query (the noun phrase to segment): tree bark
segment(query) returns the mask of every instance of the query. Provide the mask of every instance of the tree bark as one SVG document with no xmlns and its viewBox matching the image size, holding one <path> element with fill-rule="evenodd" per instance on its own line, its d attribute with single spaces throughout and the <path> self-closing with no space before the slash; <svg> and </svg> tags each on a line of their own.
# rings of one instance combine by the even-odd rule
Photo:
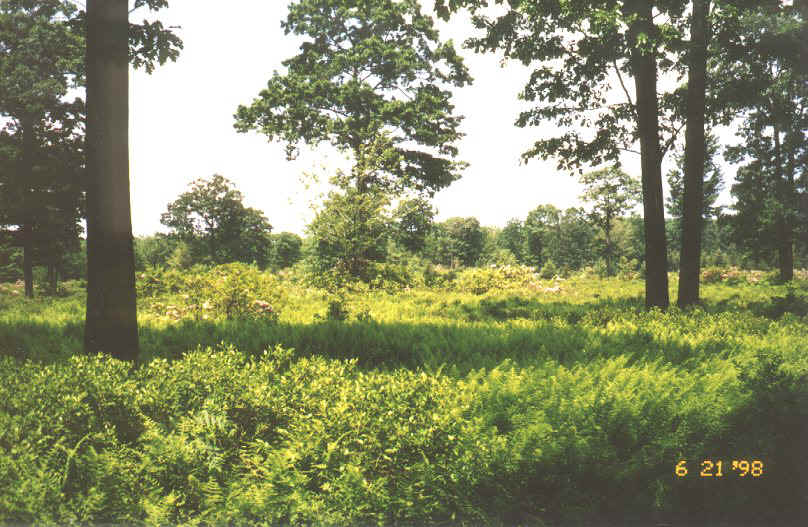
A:
<svg viewBox="0 0 808 527">
<path fill-rule="evenodd" d="M 678 306 L 683 308 L 700 302 L 700 275 L 704 190 L 704 173 L 706 152 L 705 129 L 706 53 L 708 26 L 709 0 L 694 0 L 689 51 L 684 181 L 682 231 L 678 295 Z"/>
<path fill-rule="evenodd" d="M 665 309 L 669 306 L 669 299 L 667 265 L 667 253 L 663 201 L 657 91 L 657 66 L 655 54 L 650 44 L 641 42 L 639 37 L 642 33 L 650 39 L 655 37 L 656 29 L 653 23 L 652 3 L 641 0 L 633 0 L 624 4 L 624 14 L 636 16 L 629 29 L 629 40 L 631 48 L 630 63 L 635 82 L 638 131 L 640 142 L 645 238 L 646 275 L 645 282 L 645 303 L 647 308 L 657 307 Z"/>
<path fill-rule="evenodd" d="M 87 152 L 87 262 L 88 267 L 86 320 L 85 325 L 85 351 L 92 354 L 104 352 L 122 360 L 135 361 L 139 352 L 129 185 L 128 160 L 128 19 L 127 0 L 87 0 L 87 123 L 86 130 Z"/>
<path fill-rule="evenodd" d="M 793 193 L 794 185 L 794 167 L 792 149 L 787 147 L 788 153 L 788 162 L 784 168 L 783 158 L 783 148 L 778 127 L 775 127 L 774 137 L 775 141 L 775 175 L 777 182 L 779 207 L 777 217 L 778 253 L 779 275 L 781 282 L 787 282 L 793 280 L 794 255 L 793 250 L 793 227 L 791 220 L 794 209 Z M 785 140 L 788 142 L 788 135 Z"/>
<path fill-rule="evenodd" d="M 24 115 L 20 120 L 22 139 L 21 174 L 23 185 L 22 207 L 23 211 L 21 229 L 23 256 L 24 293 L 26 298 L 33 298 L 34 294 L 33 281 L 33 227 L 31 195 L 30 189 L 33 184 L 33 164 L 35 145 L 35 139 L 33 133 L 33 118 L 29 115 Z"/>
<path fill-rule="evenodd" d="M 56 294 L 58 287 L 58 273 L 57 268 L 55 262 L 49 262 L 47 267 L 48 273 L 48 289 L 51 294 Z"/>
<path fill-rule="evenodd" d="M 604 230 L 606 246 L 605 257 L 606 255 L 607 276 L 614 276 L 613 248 L 611 235 L 612 227 L 611 218 L 607 212 L 604 225 Z"/>
</svg>

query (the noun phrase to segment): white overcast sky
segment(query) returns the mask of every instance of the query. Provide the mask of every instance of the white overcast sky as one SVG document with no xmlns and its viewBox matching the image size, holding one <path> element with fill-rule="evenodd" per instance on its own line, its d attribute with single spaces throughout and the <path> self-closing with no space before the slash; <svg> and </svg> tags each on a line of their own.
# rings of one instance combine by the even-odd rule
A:
<svg viewBox="0 0 808 527">
<path fill-rule="evenodd" d="M 309 205 L 319 192 L 304 188 L 300 175 L 314 170 L 325 180 L 338 167 L 349 169 L 349 159 L 324 143 L 316 151 L 303 147 L 297 161 L 286 161 L 283 142 L 271 142 L 256 132 L 241 135 L 233 129 L 233 115 L 240 104 L 249 104 L 266 85 L 274 70 L 285 71 L 280 62 L 298 53 L 300 37 L 284 35 L 279 23 L 286 17 L 289 0 L 232 0 L 224 10 L 219 0 L 174 0 L 156 16 L 166 25 L 176 25 L 185 46 L 177 61 L 157 68 L 151 76 L 140 70 L 130 74 L 130 170 L 134 235 L 142 236 L 165 230 L 159 221 L 161 213 L 195 179 L 220 174 L 234 182 L 245 197 L 245 204 L 263 211 L 276 232 L 289 231 L 301 234 L 313 215 Z M 520 167 L 520 155 L 538 138 L 552 135 L 554 127 L 518 128 L 513 124 L 526 103 L 517 99 L 517 94 L 524 86 L 530 70 L 513 61 L 500 69 L 500 54 L 478 54 L 461 48 L 464 40 L 476 32 L 465 12 L 446 23 L 438 21 L 441 39 L 453 38 L 474 79 L 473 85 L 454 90 L 455 114 L 466 116 L 460 128 L 467 135 L 458 143 L 460 159 L 470 163 L 462 178 L 434 196 L 439 221 L 454 216 L 476 216 L 483 225 L 502 226 L 511 218 L 524 219 L 529 211 L 543 203 L 563 208 L 580 205 L 577 197 L 582 192 L 576 177 L 557 171 L 555 161 L 535 159 Z M 639 157 L 629 153 L 623 159 L 625 170 L 639 178 Z M 143 8 L 129 15 L 132 22 L 151 15 Z M 431 14 L 432 0 L 422 1 L 424 12 Z"/>
</svg>

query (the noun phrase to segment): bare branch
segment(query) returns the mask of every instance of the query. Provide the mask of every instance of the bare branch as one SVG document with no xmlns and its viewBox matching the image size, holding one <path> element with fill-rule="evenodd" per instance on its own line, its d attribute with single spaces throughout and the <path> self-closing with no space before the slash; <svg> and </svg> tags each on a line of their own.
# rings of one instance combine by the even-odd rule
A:
<svg viewBox="0 0 808 527">
<path fill-rule="evenodd" d="M 622 75 L 618 66 L 616 58 L 613 58 L 613 64 L 621 86 L 627 98 L 628 102 L 631 106 L 634 112 L 636 113 L 636 107 L 634 103 L 631 98 L 630 93 L 629 93 L 622 77 Z"/>
</svg>

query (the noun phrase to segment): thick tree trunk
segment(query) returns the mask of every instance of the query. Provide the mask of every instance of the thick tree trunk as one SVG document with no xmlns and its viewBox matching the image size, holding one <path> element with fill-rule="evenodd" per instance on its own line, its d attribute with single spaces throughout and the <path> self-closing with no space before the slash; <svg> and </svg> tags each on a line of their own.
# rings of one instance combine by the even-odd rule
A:
<svg viewBox="0 0 808 527">
<path fill-rule="evenodd" d="M 640 141 L 643 202 L 644 215 L 646 272 L 645 285 L 645 302 L 647 308 L 656 307 L 666 309 L 669 305 L 666 239 L 663 202 L 657 92 L 657 68 L 656 59 L 653 49 L 647 48 L 648 43 L 639 42 L 638 35 L 643 34 L 653 37 L 657 31 L 653 23 L 652 4 L 643 0 L 634 0 L 625 4 L 626 14 L 638 16 L 629 29 L 629 36 L 632 47 L 630 61 L 635 82 L 638 129 Z"/>
<path fill-rule="evenodd" d="M 25 115 L 20 120 L 22 136 L 21 176 L 23 181 L 23 223 L 20 227 L 22 238 L 24 287 L 25 297 L 30 298 L 34 297 L 33 278 L 33 235 L 31 194 L 30 189 L 33 185 L 33 164 L 35 145 L 35 139 L 33 133 L 33 118 L 29 115 Z"/>
<path fill-rule="evenodd" d="M 704 190 L 704 174 L 706 151 L 705 128 L 705 112 L 707 19 L 709 8 L 709 0 L 694 0 L 689 51 L 684 184 L 682 230 L 678 295 L 678 307 L 684 307 L 696 304 L 700 301 L 700 275 Z"/>
<path fill-rule="evenodd" d="M 138 336 L 128 166 L 128 19 L 127 0 L 87 0 L 87 123 L 86 130 L 87 152 L 87 258 L 88 262 L 87 305 L 85 328 L 85 350 L 90 353 L 104 352 L 123 360 L 136 361 L 138 354 Z"/>
</svg>

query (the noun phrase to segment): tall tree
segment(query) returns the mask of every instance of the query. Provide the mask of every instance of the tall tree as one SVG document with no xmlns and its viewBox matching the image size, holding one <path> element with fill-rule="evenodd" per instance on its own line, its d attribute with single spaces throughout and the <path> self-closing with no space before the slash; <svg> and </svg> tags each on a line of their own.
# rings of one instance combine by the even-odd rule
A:
<svg viewBox="0 0 808 527">
<path fill-rule="evenodd" d="M 562 132 L 560 136 L 537 141 L 532 149 L 522 154 L 525 160 L 536 156 L 557 158 L 560 168 L 582 170 L 582 165 L 598 165 L 608 161 L 617 162 L 621 153 L 640 143 L 646 254 L 646 306 L 666 308 L 669 304 L 666 245 L 661 172 L 661 158 L 674 142 L 681 127 L 679 92 L 659 95 L 656 81 L 660 70 L 667 71 L 676 66 L 675 55 L 666 45 L 679 38 L 676 24 L 684 15 L 685 2 L 649 2 L 645 0 L 628 0 L 620 2 L 542 0 L 534 1 L 512 0 L 505 14 L 494 20 L 477 13 L 473 18 L 475 26 L 486 31 L 484 36 L 467 40 L 467 45 L 477 50 L 502 50 L 506 58 L 517 58 L 524 64 L 539 63 L 520 97 L 530 101 L 538 100 L 544 104 L 521 114 L 516 124 L 522 126 L 543 124 L 552 120 Z M 487 0 L 436 0 L 438 15 L 445 17 L 461 7 L 469 7 L 474 13 L 495 2 Z M 622 103 L 609 101 L 613 80 L 619 84 L 627 100 Z M 634 98 L 624 80 L 624 73 L 634 77 Z M 667 20 L 658 18 L 654 11 L 664 11 Z"/>
<path fill-rule="evenodd" d="M 358 160 L 362 146 L 368 144 L 384 130 L 391 134 L 390 154 L 384 160 L 383 169 L 372 173 L 363 170 L 351 172 L 354 186 L 362 192 L 373 186 L 396 190 L 409 189 L 431 193 L 445 187 L 458 178 L 465 164 L 451 161 L 458 153 L 454 144 L 462 135 L 457 129 L 462 118 L 452 114 L 451 93 L 444 86 L 463 86 L 472 80 L 451 42 L 440 42 L 431 18 L 422 14 L 418 0 L 299 0 L 290 4 L 288 17 L 282 24 L 285 32 L 310 37 L 300 48 L 300 54 L 282 63 L 289 70 L 284 76 L 276 72 L 251 106 L 239 106 L 235 126 L 241 133 L 255 128 L 272 139 L 276 137 L 287 143 L 287 156 L 294 157 L 299 141 L 314 146 L 326 140 L 340 148 L 352 151 Z M 422 149 L 410 149 L 404 144 L 419 145 Z"/>
<path fill-rule="evenodd" d="M 85 350 L 89 353 L 105 352 L 123 360 L 136 361 L 139 352 L 129 182 L 128 137 L 128 69 L 130 54 L 135 66 L 145 66 L 149 72 L 156 60 L 162 63 L 177 56 L 181 42 L 157 22 L 130 27 L 127 0 L 86 0 L 86 19 L 86 56 L 87 117 L 86 134 L 87 175 L 86 184 L 87 218 L 87 302 L 85 326 Z M 134 0 L 134 10 L 144 5 L 154 10 L 168 5 L 167 0 Z"/>
<path fill-rule="evenodd" d="M 748 195 L 744 198 L 758 205 L 766 212 L 755 220 L 758 224 L 768 216 L 772 224 L 749 232 L 765 232 L 773 228 L 773 236 L 777 243 L 778 263 L 782 281 L 793 279 L 795 230 L 798 226 L 800 189 L 808 164 L 808 150 L 805 139 L 808 128 L 808 72 L 804 65 L 805 56 L 803 37 L 807 23 L 804 10 L 792 5 L 783 5 L 779 2 L 768 2 L 738 18 L 731 37 L 722 41 L 723 60 L 718 63 L 717 73 L 723 80 L 720 89 L 730 108 L 743 112 L 744 121 L 737 129 L 743 143 L 727 150 L 727 159 L 737 163 L 751 160 L 745 170 L 739 170 L 739 186 L 732 192 L 738 197 L 748 185 L 742 179 L 762 178 L 760 189 L 769 189 L 769 194 L 764 201 Z"/>
<path fill-rule="evenodd" d="M 581 182 L 586 187 L 582 197 L 583 201 L 592 205 L 590 215 L 591 221 L 603 231 L 605 239 L 605 245 L 604 256 L 606 261 L 607 273 L 611 277 L 615 272 L 615 250 L 612 235 L 612 231 L 617 219 L 630 210 L 637 204 L 641 196 L 640 185 L 625 172 L 613 166 L 585 174 L 581 177 Z"/>
<path fill-rule="evenodd" d="M 23 250 L 23 261 L 26 296 L 33 297 L 33 263 L 35 207 L 33 195 L 35 191 L 34 178 L 34 164 L 39 153 L 36 128 L 49 112 L 60 105 L 62 99 L 72 85 L 71 79 L 80 73 L 82 38 L 68 23 L 77 10 L 69 3 L 53 0 L 33 2 L 21 0 L 8 0 L 0 3 L 0 116 L 9 116 L 14 122 L 14 128 L 20 139 L 20 150 L 17 167 L 14 172 L 18 194 L 16 202 L 17 217 Z"/>
<path fill-rule="evenodd" d="M 681 308 L 698 303 L 700 299 L 699 293 L 704 191 L 704 171 L 706 155 L 705 118 L 706 109 L 707 61 L 707 44 L 710 30 L 708 18 L 711 0 L 693 0 L 693 10 L 691 15 L 690 36 L 688 55 L 688 77 L 686 118 L 685 169 L 682 227 L 682 240 L 677 304 Z"/>
<path fill-rule="evenodd" d="M 87 0 L 87 46 L 86 51 L 87 139 L 87 263 L 88 269 L 85 332 L 85 350 L 90 353 L 106 352 L 119 359 L 135 361 L 139 353 L 129 183 L 128 132 L 128 9 L 126 0 Z"/>
</svg>

